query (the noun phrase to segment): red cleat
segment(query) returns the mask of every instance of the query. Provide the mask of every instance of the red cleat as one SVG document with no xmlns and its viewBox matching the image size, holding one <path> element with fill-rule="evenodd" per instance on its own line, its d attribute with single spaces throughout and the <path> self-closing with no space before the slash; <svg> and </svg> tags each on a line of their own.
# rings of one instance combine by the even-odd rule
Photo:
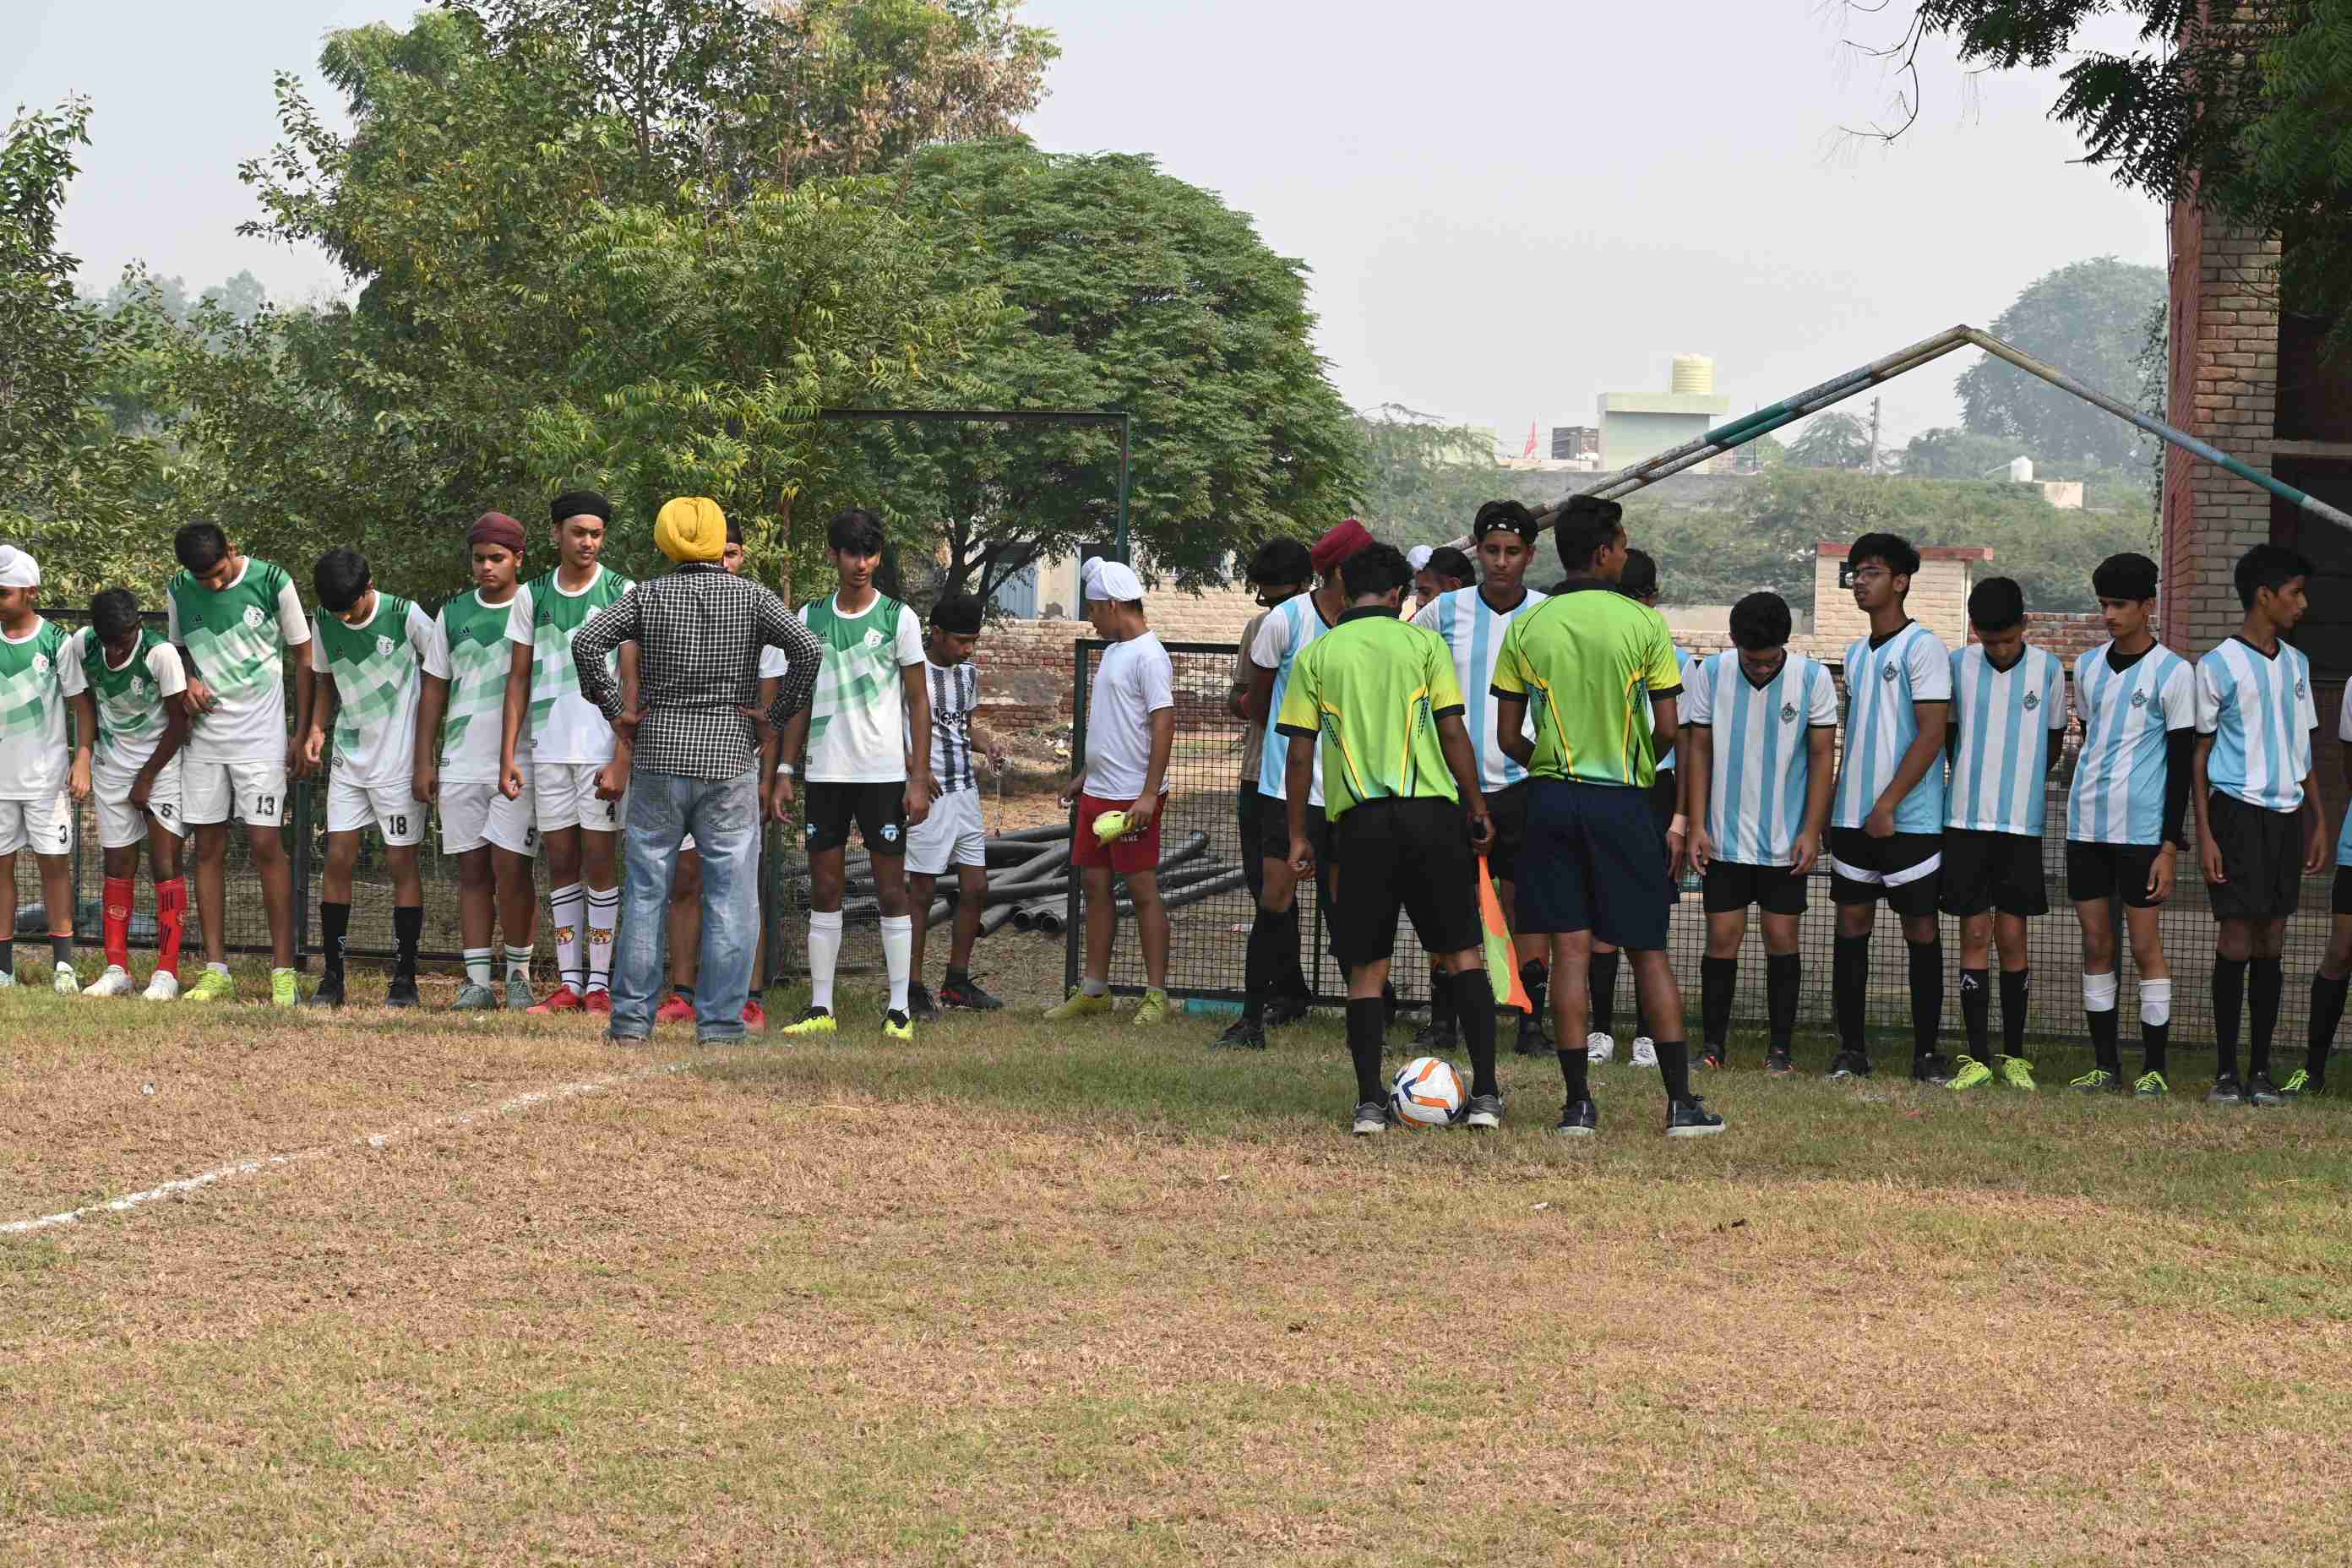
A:
<svg viewBox="0 0 2352 1568">
<path fill-rule="evenodd" d="M 696 1017 L 696 1006 L 673 991 L 655 1013 L 656 1024 L 668 1024 L 690 1022 Z"/>
<path fill-rule="evenodd" d="M 543 1001 L 526 1009 L 528 1015 L 545 1015 L 565 1013 L 581 1009 L 584 1004 L 582 995 L 567 984 L 561 985 Z"/>
<path fill-rule="evenodd" d="M 764 1032 L 767 1025 L 767 1018 L 763 1006 L 756 1000 L 751 1000 L 746 1003 L 742 1015 L 742 1020 L 748 1030 L 754 1032 Z"/>
<path fill-rule="evenodd" d="M 609 990 L 596 989 L 586 994 L 583 1005 L 589 1014 L 608 1017 L 612 1012 L 611 995 Z"/>
</svg>

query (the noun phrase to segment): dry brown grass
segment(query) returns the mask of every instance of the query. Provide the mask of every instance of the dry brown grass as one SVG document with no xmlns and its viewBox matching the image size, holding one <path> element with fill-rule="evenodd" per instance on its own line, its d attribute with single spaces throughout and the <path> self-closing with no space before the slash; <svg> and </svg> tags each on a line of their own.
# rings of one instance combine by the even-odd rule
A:
<svg viewBox="0 0 2352 1568">
<path fill-rule="evenodd" d="M 1108 1026 L 1051 1041 L 1012 1021 L 887 1055 L 863 1037 L 814 1050 L 740 1053 L 720 1067 L 236 1182 L 154 1208 L 0 1244 L 0 1560 L 28 1563 L 1507 1562 L 2042 1563 L 2341 1561 L 2347 1511 L 2331 1480 L 2348 1456 L 2340 1116 L 2315 1107 L 2263 1121 L 2041 1098 L 2003 1102 L 1738 1081 L 1734 1133 L 1697 1150 L 1654 1138 L 1651 1084 L 1605 1074 L 1612 1136 L 1581 1152 L 1542 1138 L 1540 1074 L 1515 1073 L 1519 1125 L 1486 1144 L 1449 1133 L 1353 1145 L 1331 1130 L 1345 1088 L 1328 1038 L 1241 1066 Z M 571 1032 L 488 1030 L 481 1040 L 382 1046 L 404 1062 L 408 1115 L 480 1102 L 523 1068 L 626 1067 Z M 285 1037 L 248 1051 L 328 1081 L 365 1058 L 358 1030 Z M 1246 1114 L 1200 1075 L 1259 1079 L 1265 1113 Z M 331 1117 L 289 1104 L 278 1124 L 307 1142 Z M 380 1108 L 394 1088 L 366 1072 L 352 1093 Z M 1091 1088 L 1097 1113 L 1067 1115 L 1060 1097 Z"/>
</svg>

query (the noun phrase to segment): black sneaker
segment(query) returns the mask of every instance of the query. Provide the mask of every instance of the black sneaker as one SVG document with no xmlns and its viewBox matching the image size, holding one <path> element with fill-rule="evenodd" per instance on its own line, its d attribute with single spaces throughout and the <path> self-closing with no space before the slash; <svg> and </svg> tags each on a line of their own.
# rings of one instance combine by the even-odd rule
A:
<svg viewBox="0 0 2352 1568">
<path fill-rule="evenodd" d="M 1505 1110 L 1504 1099 L 1498 1094 L 1472 1096 L 1467 1105 L 1465 1119 L 1465 1125 L 1473 1131 L 1498 1129 L 1501 1124 Z"/>
<path fill-rule="evenodd" d="M 2245 1103 L 2245 1091 L 2238 1077 L 2234 1073 L 2218 1079 L 2205 1098 L 2208 1104 L 2237 1105 Z"/>
<path fill-rule="evenodd" d="M 1597 1135 L 1598 1124 L 1597 1105 L 1589 1096 L 1566 1102 L 1554 1131 L 1558 1135 L 1567 1137 L 1590 1137 Z"/>
<path fill-rule="evenodd" d="M 980 1011 L 985 1012 L 1002 1010 L 1004 1005 L 1002 1000 L 988 993 L 968 975 L 961 981 L 950 980 L 943 984 L 937 995 L 938 1007 L 944 1009 Z"/>
<path fill-rule="evenodd" d="M 1714 1045 L 1706 1045 L 1702 1048 L 1694 1064 L 1703 1068 L 1722 1070 L 1728 1067 L 1726 1047 Z"/>
<path fill-rule="evenodd" d="M 1420 1054 L 1442 1055 L 1455 1048 L 1459 1043 L 1458 1028 L 1452 1019 L 1442 1023 L 1432 1020 L 1416 1032 L 1411 1043 L 1413 1049 Z"/>
<path fill-rule="evenodd" d="M 1929 1052 L 1923 1055 L 1915 1055 L 1910 1074 L 1914 1081 L 1940 1086 L 1948 1086 L 1955 1076 L 1955 1070 L 1948 1058 L 1937 1052 Z"/>
<path fill-rule="evenodd" d="M 304 1005 L 326 1008 L 340 1008 L 345 1005 L 344 977 L 341 973 L 331 972 L 322 976 L 317 987 L 304 1002 Z"/>
<path fill-rule="evenodd" d="M 1791 1054 L 1787 1048 L 1773 1048 L 1768 1052 L 1765 1063 L 1765 1070 L 1769 1077 L 1784 1078 L 1793 1075 L 1794 1066 Z"/>
<path fill-rule="evenodd" d="M 1841 1050 L 1833 1056 L 1825 1077 L 1832 1080 L 1856 1079 L 1866 1079 L 1872 1076 L 1872 1065 L 1865 1052 L 1855 1050 Z"/>
<path fill-rule="evenodd" d="M 1725 1118 L 1706 1110 L 1702 1098 L 1695 1096 L 1671 1102 L 1665 1135 L 1670 1138 L 1689 1138 L 1720 1133 L 1726 1126 Z"/>
<path fill-rule="evenodd" d="M 914 1019 L 926 1023 L 937 1023 L 940 1017 L 940 1007 L 927 985 L 919 982 L 909 984 L 908 1010 Z"/>
<path fill-rule="evenodd" d="M 2264 1106 L 2284 1104 L 2287 1099 L 2266 1072 L 2255 1071 L 2246 1079 L 2244 1089 L 2246 1100 L 2252 1104 Z"/>
<path fill-rule="evenodd" d="M 1356 1104 L 1352 1116 L 1351 1130 L 1354 1135 L 1362 1136 L 1381 1133 L 1389 1125 L 1391 1118 L 1388 1108 L 1379 1101 L 1363 1101 Z"/>
<path fill-rule="evenodd" d="M 1265 1050 L 1267 1044 L 1263 1022 L 1245 1014 L 1226 1027 L 1212 1044 L 1212 1048 Z"/>
<path fill-rule="evenodd" d="M 1521 1014 L 1517 1020 L 1515 1053 L 1519 1056 L 1532 1058 L 1549 1056 L 1553 1053 L 1552 1043 L 1546 1034 L 1542 1019 L 1534 1014 Z"/>
<path fill-rule="evenodd" d="M 1265 1026 L 1270 1029 L 1286 1026 L 1302 1022 L 1307 1018 L 1310 1010 L 1308 999 L 1294 996 L 1280 996 L 1270 1001 L 1265 1008 Z"/>
<path fill-rule="evenodd" d="M 403 1009 L 417 1007 L 421 1003 L 415 978 L 395 976 L 389 984 L 385 1004 L 387 1007 Z"/>
</svg>

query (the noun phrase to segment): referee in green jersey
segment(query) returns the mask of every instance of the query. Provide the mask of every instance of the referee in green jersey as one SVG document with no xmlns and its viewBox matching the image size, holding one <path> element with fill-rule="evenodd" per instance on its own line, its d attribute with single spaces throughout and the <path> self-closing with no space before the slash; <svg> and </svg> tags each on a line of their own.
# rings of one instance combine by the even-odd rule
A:
<svg viewBox="0 0 2352 1568">
<path fill-rule="evenodd" d="M 1322 748 L 1325 806 L 1333 855 L 1345 868 L 1345 894 L 1331 910 L 1334 942 L 1349 976 L 1348 1037 L 1359 1084 L 1352 1126 L 1358 1135 L 1380 1132 L 1390 1121 L 1381 1054 L 1386 1022 L 1383 1003 L 1400 913 L 1410 914 L 1421 942 L 1449 975 L 1474 1071 L 1466 1124 L 1489 1129 L 1499 1126 L 1504 1108 L 1496 1077 L 1493 996 L 1483 963 L 1476 857 L 1493 838 L 1451 650 L 1439 635 L 1399 620 L 1401 599 L 1413 575 L 1404 555 L 1392 546 L 1374 543 L 1345 560 L 1339 570 L 1349 605 L 1337 625 L 1297 653 L 1276 723 L 1287 741 L 1286 778 L 1292 865 L 1304 876 L 1315 864 L 1307 805 L 1318 744 Z"/>
<path fill-rule="evenodd" d="M 1648 804 L 1658 757 L 1675 742 L 1682 672 L 1659 612 L 1615 591 L 1629 550 L 1618 503 L 1578 496 L 1563 510 L 1556 525 L 1557 547 L 1568 577 L 1549 599 L 1513 618 L 1495 667 L 1496 727 L 1504 750 L 1531 773 L 1517 913 L 1520 931 L 1550 936 L 1553 1009 L 1567 1102 L 1556 1131 L 1574 1137 L 1594 1134 L 1599 1118 L 1587 1084 L 1588 962 L 1596 938 L 1629 953 L 1648 1018 L 1669 1103 L 1668 1137 L 1718 1133 L 1725 1123 L 1691 1095 L 1682 1006 L 1665 950 L 1675 888 L 1668 875 L 1669 851 Z M 1535 739 L 1528 740 L 1522 722 L 1532 710 Z"/>
</svg>

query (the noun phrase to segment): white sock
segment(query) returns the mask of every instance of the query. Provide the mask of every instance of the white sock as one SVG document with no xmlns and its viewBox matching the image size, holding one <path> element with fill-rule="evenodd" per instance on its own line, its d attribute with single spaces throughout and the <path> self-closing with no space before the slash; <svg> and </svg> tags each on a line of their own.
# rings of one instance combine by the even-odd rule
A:
<svg viewBox="0 0 2352 1568">
<path fill-rule="evenodd" d="M 2082 978 L 2085 1010 L 2092 1013 L 2111 1012 L 2116 1010 L 2118 989 L 2118 977 L 2114 972 L 2102 974 L 2084 974 Z"/>
<path fill-rule="evenodd" d="M 488 989 L 492 980 L 494 948 L 465 948 L 464 958 L 467 984 Z"/>
<path fill-rule="evenodd" d="M 509 945 L 504 949 L 507 972 L 509 978 L 520 978 L 528 982 L 534 950 L 529 946 L 518 947 Z"/>
<path fill-rule="evenodd" d="M 1105 996 L 1108 994 L 1108 987 L 1107 979 L 1101 979 L 1091 976 L 1083 976 L 1081 982 L 1080 989 L 1082 994 L 1088 996 Z"/>
<path fill-rule="evenodd" d="M 2143 980 L 2139 984 L 2142 1023 L 2151 1026 L 2168 1025 L 2170 1016 L 2173 982 L 2168 979 Z"/>
<path fill-rule="evenodd" d="M 898 917 L 882 916 L 879 922 L 889 984 L 888 1011 L 903 1013 L 908 1010 L 912 950 L 912 916 L 903 915 Z"/>
<path fill-rule="evenodd" d="M 843 937 L 843 915 L 838 911 L 811 911 L 808 947 L 811 983 L 811 1006 L 829 1012 L 833 1010 L 835 972 Z"/>
<path fill-rule="evenodd" d="M 587 971 L 584 954 L 584 929 L 586 922 L 586 899 L 583 885 L 575 883 L 551 891 L 550 909 L 554 930 L 560 983 L 578 992 L 585 989 Z"/>
<path fill-rule="evenodd" d="M 206 966 L 209 971 L 226 975 L 229 973 L 229 967 L 226 962 L 209 963 Z"/>
<path fill-rule="evenodd" d="M 620 893 L 617 888 L 603 889 L 590 889 L 587 894 L 589 961 L 588 991 L 610 991 Z"/>
</svg>

